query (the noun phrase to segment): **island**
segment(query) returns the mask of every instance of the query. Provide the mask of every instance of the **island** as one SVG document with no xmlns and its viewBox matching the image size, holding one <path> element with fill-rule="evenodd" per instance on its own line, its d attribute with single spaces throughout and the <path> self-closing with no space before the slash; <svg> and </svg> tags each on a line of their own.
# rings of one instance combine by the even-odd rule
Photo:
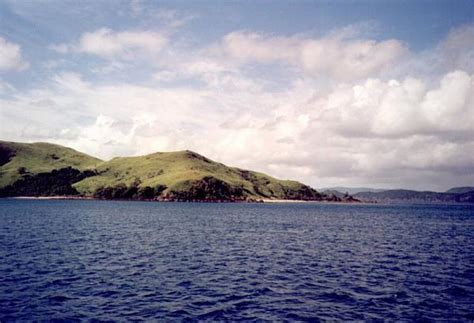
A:
<svg viewBox="0 0 474 323">
<path fill-rule="evenodd" d="M 262 173 L 228 166 L 209 159 L 193 151 L 160 152 L 134 157 L 116 157 L 107 162 L 67 147 L 49 143 L 24 143 L 0 141 L 0 197 L 57 197 L 164 201 L 245 202 L 277 201 L 284 200 L 342 202 L 356 202 L 360 201 L 348 194 L 341 196 L 321 193 L 309 186 L 296 181 L 278 179 Z"/>
<path fill-rule="evenodd" d="M 319 191 L 327 195 L 334 195 L 338 197 L 350 194 L 357 199 L 364 202 L 415 204 L 420 203 L 453 204 L 451 203 L 474 203 L 474 186 L 464 186 L 462 187 L 453 187 L 444 192 L 422 191 L 403 189 L 380 189 L 368 188 L 346 187 L 341 187 L 323 188 Z"/>
</svg>

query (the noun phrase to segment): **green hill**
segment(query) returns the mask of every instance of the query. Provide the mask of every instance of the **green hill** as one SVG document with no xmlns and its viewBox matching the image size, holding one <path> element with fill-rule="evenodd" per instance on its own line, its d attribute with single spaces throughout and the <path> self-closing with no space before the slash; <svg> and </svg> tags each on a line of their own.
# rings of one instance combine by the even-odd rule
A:
<svg viewBox="0 0 474 323">
<path fill-rule="evenodd" d="M 0 142 L 0 196 L 70 195 L 79 194 L 83 196 L 91 196 L 108 199 L 117 198 L 136 199 L 183 200 L 232 200 L 277 199 L 325 200 L 325 196 L 310 187 L 295 181 L 277 179 L 265 174 L 227 166 L 211 160 L 192 151 L 157 153 L 136 157 L 119 157 L 106 162 L 68 148 L 46 143 L 27 144 L 7 142 Z"/>
<path fill-rule="evenodd" d="M 80 192 L 86 195 L 92 194 L 100 187 L 112 187 L 122 184 L 127 186 L 136 185 L 140 187 L 166 187 L 163 192 L 165 196 L 185 198 L 185 193 L 207 181 L 224 187 L 228 190 L 242 190 L 241 195 L 238 191 L 234 193 L 243 197 L 290 198 L 292 193 L 295 194 L 307 190 L 306 195 L 310 198 L 311 194 L 308 187 L 295 181 L 284 181 L 276 179 L 264 174 L 230 167 L 208 159 L 192 151 L 177 151 L 179 152 L 155 153 L 144 156 L 115 158 L 100 165 L 97 169 L 98 176 L 90 177 L 73 185 Z"/>
<path fill-rule="evenodd" d="M 92 169 L 102 162 L 101 160 L 70 148 L 48 143 L 21 143 L 0 141 L 0 188 L 10 185 L 19 180 L 26 174 L 33 175 L 63 168 L 70 167 L 80 170 Z"/>
</svg>

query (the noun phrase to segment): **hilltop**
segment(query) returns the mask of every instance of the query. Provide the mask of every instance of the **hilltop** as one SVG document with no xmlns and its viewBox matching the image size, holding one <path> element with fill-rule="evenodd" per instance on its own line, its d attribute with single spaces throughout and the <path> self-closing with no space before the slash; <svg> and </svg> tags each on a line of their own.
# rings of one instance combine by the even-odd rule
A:
<svg viewBox="0 0 474 323">
<path fill-rule="evenodd" d="M 33 196 L 74 195 L 107 199 L 145 199 L 168 200 L 225 200 L 229 201 L 246 200 L 277 199 L 344 201 L 350 202 L 356 201 L 349 196 L 342 198 L 322 194 L 310 187 L 296 181 L 278 179 L 262 173 L 227 166 L 209 159 L 197 153 L 188 150 L 173 152 L 159 152 L 139 157 L 118 157 L 106 162 L 67 147 L 45 143 L 17 143 L 0 141 L 0 196 Z"/>
<path fill-rule="evenodd" d="M 162 190 L 161 197 L 167 199 L 236 199 L 259 198 L 290 199 L 319 199 L 319 193 L 307 186 L 295 181 L 279 180 L 265 174 L 227 166 L 209 159 L 192 151 L 182 151 L 163 153 L 155 153 L 144 156 L 115 158 L 108 162 L 103 163 L 97 167 L 97 176 L 89 177 L 73 185 L 81 194 L 90 195 L 104 187 L 115 187 L 124 185 L 128 187 L 149 187 Z"/>
<path fill-rule="evenodd" d="M 89 169 L 93 169 L 103 161 L 99 159 L 77 151 L 70 148 L 54 144 L 41 142 L 37 143 L 23 143 L 0 141 L 0 188 L 10 185 L 28 175 L 49 172 L 53 170 L 69 167 L 77 169 L 81 171 Z"/>
</svg>

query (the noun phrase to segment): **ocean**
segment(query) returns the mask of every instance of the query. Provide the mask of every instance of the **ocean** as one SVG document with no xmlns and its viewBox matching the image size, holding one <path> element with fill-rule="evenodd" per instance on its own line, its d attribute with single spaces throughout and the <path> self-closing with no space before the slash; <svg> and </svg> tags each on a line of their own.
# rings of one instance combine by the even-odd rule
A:
<svg viewBox="0 0 474 323">
<path fill-rule="evenodd" d="M 304 203 L 248 204 L 230 203 L 162 203 L 117 201 L 0 199 L 0 321 L 35 320 L 94 320 L 105 321 L 128 320 L 365 320 L 443 320 L 474 321 L 474 207 L 467 205 L 387 205 Z"/>
</svg>

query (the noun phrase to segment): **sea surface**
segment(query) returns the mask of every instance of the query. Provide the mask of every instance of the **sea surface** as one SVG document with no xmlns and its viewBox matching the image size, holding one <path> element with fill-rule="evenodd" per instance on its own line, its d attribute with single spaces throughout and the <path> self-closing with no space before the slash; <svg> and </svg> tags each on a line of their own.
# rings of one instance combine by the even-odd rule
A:
<svg viewBox="0 0 474 323">
<path fill-rule="evenodd" d="M 349 205 L 304 203 L 282 204 L 226 204 L 101 201 L 24 200 L 4 199 L 0 201 L 0 321 L 21 320 L 96 320 L 105 321 L 128 320 L 374 320 L 441 320 L 474 321 L 474 207 L 467 205 Z"/>
</svg>

